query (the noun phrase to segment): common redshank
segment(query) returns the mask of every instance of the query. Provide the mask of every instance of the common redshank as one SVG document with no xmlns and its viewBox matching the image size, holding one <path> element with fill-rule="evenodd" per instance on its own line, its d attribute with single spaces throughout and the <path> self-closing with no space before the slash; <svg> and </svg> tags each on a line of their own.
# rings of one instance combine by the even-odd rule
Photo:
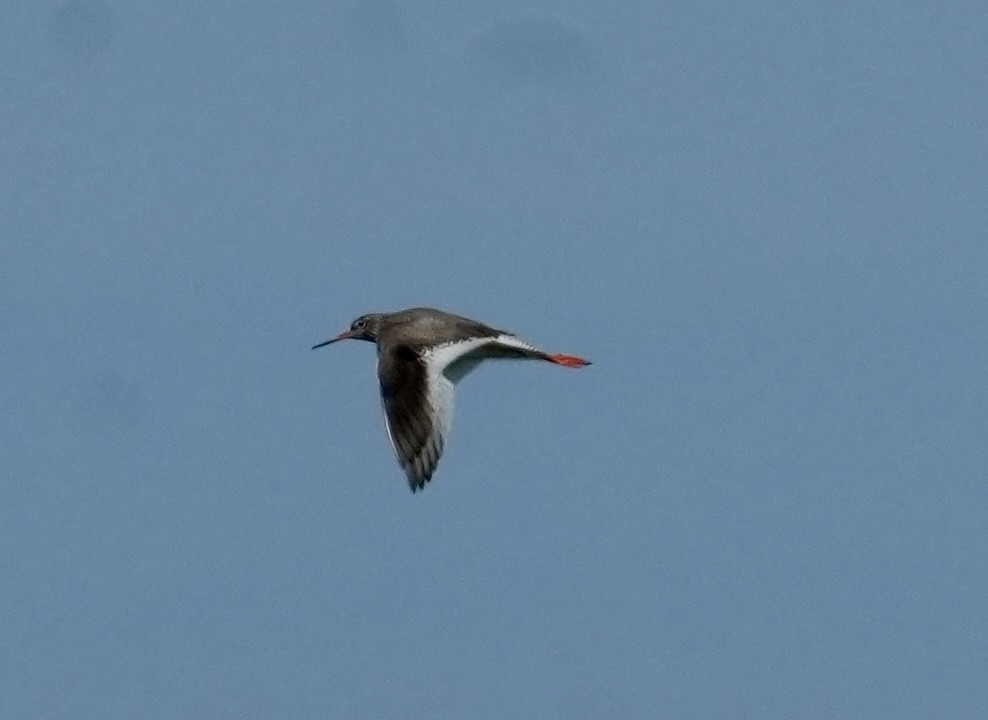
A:
<svg viewBox="0 0 988 720">
<path fill-rule="evenodd" d="M 470 319 L 429 308 L 414 308 L 390 313 L 370 313 L 358 317 L 345 332 L 312 348 L 316 349 L 344 339 L 358 339 L 376 343 L 378 352 L 378 374 L 387 430 L 393 448 L 413 492 L 424 487 L 435 471 L 451 427 L 455 384 L 485 359 L 538 359 L 573 369 L 589 365 L 589 361 L 571 355 L 546 353 L 511 333 L 496 329 Z"/>
</svg>

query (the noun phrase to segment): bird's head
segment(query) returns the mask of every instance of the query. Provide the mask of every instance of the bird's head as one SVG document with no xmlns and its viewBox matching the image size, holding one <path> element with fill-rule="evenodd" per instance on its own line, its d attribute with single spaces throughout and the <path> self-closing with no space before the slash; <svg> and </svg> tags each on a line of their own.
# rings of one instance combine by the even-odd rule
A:
<svg viewBox="0 0 988 720">
<path fill-rule="evenodd" d="M 376 342 L 379 335 L 381 323 L 381 315 L 376 313 L 371 313 L 360 316 L 352 322 L 348 330 L 341 333 L 335 337 L 316 345 L 311 349 L 316 349 L 346 339 L 357 339 L 372 342 Z"/>
</svg>

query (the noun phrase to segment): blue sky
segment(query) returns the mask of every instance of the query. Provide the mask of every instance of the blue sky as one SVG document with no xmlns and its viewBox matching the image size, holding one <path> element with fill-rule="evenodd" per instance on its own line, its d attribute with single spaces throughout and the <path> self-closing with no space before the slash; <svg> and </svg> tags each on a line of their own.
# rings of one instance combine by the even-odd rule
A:
<svg viewBox="0 0 988 720">
<path fill-rule="evenodd" d="M 0 715 L 19 718 L 364 717 L 978 718 L 988 716 L 988 414 L 987 17 L 980 4 L 596 3 L 124 3 L 9 2 L 0 25 L 0 436 Z M 595 361 L 580 373 L 542 364 L 502 363 L 480 369 L 459 386 L 456 423 L 437 475 L 424 493 L 410 494 L 382 429 L 371 346 L 355 343 L 308 351 L 363 312 L 436 305 L 515 332 L 541 346 Z"/>
</svg>

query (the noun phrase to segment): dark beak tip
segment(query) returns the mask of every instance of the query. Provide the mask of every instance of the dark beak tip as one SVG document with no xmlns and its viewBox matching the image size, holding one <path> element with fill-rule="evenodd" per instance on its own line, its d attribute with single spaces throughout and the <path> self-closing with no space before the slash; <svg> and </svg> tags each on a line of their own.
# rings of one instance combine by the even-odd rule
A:
<svg viewBox="0 0 988 720">
<path fill-rule="evenodd" d="M 335 337 L 318 344 L 314 345 L 311 349 L 317 349 L 334 343 L 341 340 L 348 339 L 352 337 L 351 331 L 346 331 Z"/>
</svg>

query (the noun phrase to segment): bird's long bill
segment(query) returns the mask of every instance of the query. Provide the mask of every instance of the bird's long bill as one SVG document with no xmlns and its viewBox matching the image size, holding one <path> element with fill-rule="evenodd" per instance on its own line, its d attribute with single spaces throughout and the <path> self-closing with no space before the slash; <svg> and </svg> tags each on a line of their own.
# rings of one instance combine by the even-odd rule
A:
<svg viewBox="0 0 988 720">
<path fill-rule="evenodd" d="M 323 347 L 341 340 L 347 339 L 353 337 L 352 333 L 348 330 L 333 338 L 313 346 L 311 349 L 317 349 Z"/>
</svg>

